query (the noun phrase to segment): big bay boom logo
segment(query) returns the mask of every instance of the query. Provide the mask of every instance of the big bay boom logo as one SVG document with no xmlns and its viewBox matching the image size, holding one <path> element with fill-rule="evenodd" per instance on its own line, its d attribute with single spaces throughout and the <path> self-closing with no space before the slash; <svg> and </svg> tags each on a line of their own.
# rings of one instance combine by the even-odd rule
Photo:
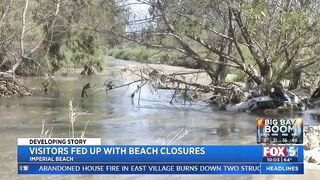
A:
<svg viewBox="0 0 320 180">
<path fill-rule="evenodd" d="M 256 120 L 257 130 L 257 143 L 282 144 L 302 144 L 303 142 L 303 120 L 299 118 L 297 119 L 287 119 L 283 118 L 279 119 L 267 118 L 259 118 Z"/>
</svg>

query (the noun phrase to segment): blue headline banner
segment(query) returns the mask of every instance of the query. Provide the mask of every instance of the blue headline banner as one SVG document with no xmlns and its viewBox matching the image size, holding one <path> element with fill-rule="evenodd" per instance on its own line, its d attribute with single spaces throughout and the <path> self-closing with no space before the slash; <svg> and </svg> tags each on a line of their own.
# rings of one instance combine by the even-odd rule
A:
<svg viewBox="0 0 320 180">
<path fill-rule="evenodd" d="M 303 145 L 292 145 L 277 146 L 269 145 L 264 146 L 260 145 L 242 146 L 96 146 L 80 146 L 76 145 L 70 146 L 56 146 L 52 145 L 42 146 L 18 145 L 17 149 L 18 169 L 18 174 L 303 174 L 304 170 L 303 163 Z"/>
<path fill-rule="evenodd" d="M 18 162 L 87 162 L 164 162 L 251 162 L 263 162 L 263 146 L 259 145 L 253 146 L 18 146 Z M 303 146 L 293 146 L 297 148 L 297 162 L 303 162 Z"/>
</svg>

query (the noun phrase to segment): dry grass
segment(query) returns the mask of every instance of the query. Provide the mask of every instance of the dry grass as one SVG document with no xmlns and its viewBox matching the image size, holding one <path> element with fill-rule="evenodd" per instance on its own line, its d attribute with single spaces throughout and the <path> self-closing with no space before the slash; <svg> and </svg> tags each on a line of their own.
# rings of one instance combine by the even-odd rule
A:
<svg viewBox="0 0 320 180">
<path fill-rule="evenodd" d="M 42 120 L 42 128 L 40 136 L 40 138 L 51 138 L 53 134 L 53 125 L 51 128 L 47 128 L 46 130 L 45 124 L 46 126 L 45 120 Z"/>
<path fill-rule="evenodd" d="M 69 138 L 71 133 L 71 137 L 73 138 L 75 137 L 75 133 L 74 126 L 76 120 L 79 115 L 80 114 L 76 112 L 77 108 L 76 106 L 74 109 L 73 105 L 73 101 L 71 99 L 69 102 Z"/>
<path fill-rule="evenodd" d="M 85 138 L 85 133 L 87 129 L 88 123 L 89 125 L 89 119 L 86 123 L 82 131 L 76 132 L 75 129 L 75 123 L 78 117 L 79 117 L 79 113 L 77 111 L 77 107 L 79 106 L 74 107 L 73 105 L 73 101 L 71 99 L 69 102 L 69 114 L 68 118 L 69 124 L 69 138 Z M 53 135 L 53 126 L 50 128 L 46 128 L 46 124 L 45 120 L 42 120 L 42 128 L 40 136 L 40 138 L 51 138 Z"/>
<path fill-rule="evenodd" d="M 160 144 L 165 145 L 172 145 L 176 143 L 187 135 L 190 131 L 188 128 L 178 128 L 178 129 L 172 132 L 167 135 L 163 135 L 165 134 L 165 130 L 163 130 L 161 135 L 159 139 L 159 140 L 163 142 Z"/>
</svg>

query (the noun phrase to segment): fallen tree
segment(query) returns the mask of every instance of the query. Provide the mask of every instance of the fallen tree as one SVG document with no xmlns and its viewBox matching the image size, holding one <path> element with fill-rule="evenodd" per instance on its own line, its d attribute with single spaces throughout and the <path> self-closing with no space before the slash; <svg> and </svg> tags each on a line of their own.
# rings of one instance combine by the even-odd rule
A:
<svg viewBox="0 0 320 180">
<path fill-rule="evenodd" d="M 178 73 L 168 73 L 158 69 L 156 69 L 148 65 L 144 67 L 139 69 L 134 70 L 130 68 L 123 68 L 121 71 L 125 73 L 130 73 L 132 77 L 136 77 L 132 81 L 120 84 L 112 81 L 108 81 L 104 83 L 104 88 L 106 92 L 120 88 L 125 87 L 132 85 L 137 85 L 136 90 L 132 93 L 131 97 L 134 98 L 136 97 L 135 94 L 141 94 L 141 89 L 147 85 L 151 88 L 156 91 L 159 89 L 174 90 L 170 103 L 175 98 L 178 93 L 182 93 L 184 100 L 189 99 L 190 92 L 208 93 L 215 92 L 213 93 L 222 92 L 227 92 L 231 90 L 231 87 L 227 86 L 217 86 L 210 84 L 207 85 L 202 83 L 199 83 L 197 78 L 191 79 L 185 76 L 189 76 L 195 77 L 201 73 L 206 73 L 203 71 L 177 72 Z"/>
<path fill-rule="evenodd" d="M 138 102 L 140 102 L 141 89 L 147 85 L 155 90 L 160 89 L 169 89 L 173 91 L 170 101 L 171 105 L 179 92 L 185 101 L 188 100 L 207 100 L 216 107 L 221 110 L 240 112 L 248 112 L 263 111 L 268 114 L 281 113 L 286 113 L 303 111 L 308 108 L 318 107 L 316 103 L 318 102 L 316 95 L 319 90 L 319 88 L 314 91 L 312 98 L 306 94 L 308 98 L 301 98 L 293 92 L 285 89 L 280 83 L 275 83 L 269 86 L 272 87 L 269 92 L 262 92 L 257 88 L 245 88 L 241 84 L 236 82 L 234 83 L 224 83 L 223 86 L 218 86 L 211 84 L 205 84 L 198 81 L 196 77 L 194 81 L 185 76 L 192 74 L 196 76 L 204 71 L 178 72 L 168 73 L 147 65 L 144 67 L 139 69 L 125 68 L 121 70 L 124 72 L 129 72 L 135 77 L 132 81 L 121 84 L 119 84 L 109 81 L 105 83 L 105 88 L 106 92 L 116 89 L 136 84 L 138 86 L 131 95 L 132 98 L 138 97 Z M 202 99 L 198 98 L 203 94 L 209 94 L 206 99 Z"/>
</svg>

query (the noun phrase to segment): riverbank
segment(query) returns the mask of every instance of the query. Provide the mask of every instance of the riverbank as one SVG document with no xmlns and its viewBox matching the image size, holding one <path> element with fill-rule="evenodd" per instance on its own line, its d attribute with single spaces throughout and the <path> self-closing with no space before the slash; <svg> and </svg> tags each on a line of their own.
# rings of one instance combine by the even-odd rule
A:
<svg viewBox="0 0 320 180">
<path fill-rule="evenodd" d="M 179 66 L 189 68 L 196 69 L 200 68 L 200 66 L 197 62 L 192 60 L 190 57 L 186 57 L 186 56 L 178 52 L 174 51 L 159 51 L 154 49 L 146 48 L 142 46 L 136 46 L 132 45 L 134 46 L 121 46 L 115 47 L 111 49 L 108 51 L 108 55 L 112 56 L 118 59 L 122 59 L 125 60 L 138 62 L 143 63 L 162 64 L 174 66 Z"/>
</svg>

